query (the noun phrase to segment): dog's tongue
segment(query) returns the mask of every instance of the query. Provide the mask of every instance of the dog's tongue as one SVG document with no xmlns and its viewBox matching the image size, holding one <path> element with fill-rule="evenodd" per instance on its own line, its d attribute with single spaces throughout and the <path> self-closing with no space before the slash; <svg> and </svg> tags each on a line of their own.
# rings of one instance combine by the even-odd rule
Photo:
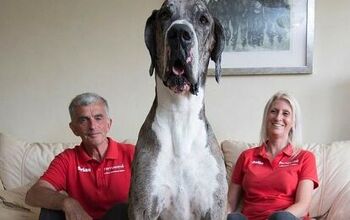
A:
<svg viewBox="0 0 350 220">
<path fill-rule="evenodd" d="M 172 67 L 172 70 L 175 75 L 180 75 L 184 74 L 184 68 Z"/>
</svg>

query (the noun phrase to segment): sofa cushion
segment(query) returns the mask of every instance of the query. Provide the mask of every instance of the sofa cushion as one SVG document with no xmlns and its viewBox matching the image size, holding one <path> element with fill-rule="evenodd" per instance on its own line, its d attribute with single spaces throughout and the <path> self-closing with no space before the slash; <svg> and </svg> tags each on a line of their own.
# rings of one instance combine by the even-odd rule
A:
<svg viewBox="0 0 350 220">
<path fill-rule="evenodd" d="M 61 152 L 65 149 L 70 147 L 74 147 L 76 143 L 27 143 L 7 135 L 1 134 L 0 132 L 0 174 L 1 180 L 5 189 L 8 190 L 16 188 L 27 184 L 35 181 L 39 177 L 40 177 L 51 161 L 54 157 L 56 155 Z"/>
<path fill-rule="evenodd" d="M 324 144 L 322 148 L 321 147 L 310 150 L 315 153 L 317 160 L 317 166 L 320 182 L 320 186 L 316 194 L 319 198 L 313 200 L 312 206 L 316 208 L 315 212 L 321 214 L 329 211 L 329 212 L 333 209 L 337 209 L 336 214 L 335 215 L 346 211 L 346 216 L 348 217 L 343 216 L 342 218 L 327 218 L 330 219 L 350 219 L 350 214 L 344 205 L 340 206 L 335 205 L 339 205 L 338 200 L 343 197 L 345 192 L 347 192 L 347 198 L 348 199 L 344 198 L 339 201 L 349 201 L 349 193 L 347 188 L 350 184 L 350 171 L 349 173 L 350 162 L 349 158 L 350 152 L 350 141 L 344 141 L 340 142 L 334 142 L 325 146 Z M 339 210 L 342 208 L 344 210 Z"/>
<path fill-rule="evenodd" d="M 310 211 L 310 215 L 313 217 L 322 216 L 326 216 L 328 212 L 334 208 L 335 201 L 341 200 L 342 201 L 349 201 L 348 197 L 345 198 L 341 196 L 349 185 L 350 177 L 350 173 L 348 169 L 350 166 L 350 161 L 348 157 L 350 154 L 350 141 L 345 141 L 341 142 L 336 142 L 329 144 L 305 144 L 301 146 L 303 148 L 313 152 L 316 158 L 316 163 L 319 180 L 319 187 L 315 190 L 311 204 Z M 250 147 L 257 146 L 257 144 L 244 142 L 233 140 L 226 140 L 221 143 L 221 147 L 224 155 L 227 172 L 227 176 L 229 183 L 231 176 L 233 167 L 241 152 Z M 336 219 L 350 219 L 348 215 L 347 218 L 333 218 Z M 350 191 L 349 188 L 346 192 Z"/>
<path fill-rule="evenodd" d="M 1 178 L 0 179 L 0 190 L 4 190 L 4 188 Z M 0 166 L 0 168 L 1 168 L 1 167 Z"/>
<path fill-rule="evenodd" d="M 26 193 L 30 186 L 26 185 L 21 187 L 10 190 L 0 190 L 0 197 L 1 201 L 0 206 L 0 219 L 5 219 L 26 220 L 37 220 L 39 216 L 40 208 L 28 206 L 24 203 Z"/>
<path fill-rule="evenodd" d="M 222 151 L 224 155 L 224 159 L 226 167 L 227 175 L 227 180 L 229 184 L 231 181 L 231 175 L 236 162 L 240 154 L 246 149 L 256 146 L 257 145 L 253 143 L 249 143 L 233 140 L 224 140 L 221 144 Z"/>
</svg>

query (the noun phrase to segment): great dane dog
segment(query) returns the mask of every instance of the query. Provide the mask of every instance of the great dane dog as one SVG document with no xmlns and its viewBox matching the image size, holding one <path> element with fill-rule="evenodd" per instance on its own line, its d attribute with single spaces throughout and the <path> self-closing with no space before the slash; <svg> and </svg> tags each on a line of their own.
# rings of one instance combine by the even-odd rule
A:
<svg viewBox="0 0 350 220">
<path fill-rule="evenodd" d="M 206 76 L 210 57 L 215 63 L 215 75 L 217 82 L 221 74 L 221 56 L 224 45 L 223 29 L 217 20 L 211 16 L 204 2 L 200 0 L 166 0 L 159 10 L 154 10 L 151 16 L 147 20 L 145 30 L 145 41 L 151 57 L 150 75 L 155 71 L 156 91 L 155 99 L 148 115 L 139 133 L 132 170 L 132 179 L 129 202 L 129 219 L 134 220 L 153 219 L 172 220 L 192 220 L 202 219 L 221 220 L 225 218 L 227 190 L 226 174 L 223 156 L 216 139 L 205 115 L 204 99 Z"/>
</svg>

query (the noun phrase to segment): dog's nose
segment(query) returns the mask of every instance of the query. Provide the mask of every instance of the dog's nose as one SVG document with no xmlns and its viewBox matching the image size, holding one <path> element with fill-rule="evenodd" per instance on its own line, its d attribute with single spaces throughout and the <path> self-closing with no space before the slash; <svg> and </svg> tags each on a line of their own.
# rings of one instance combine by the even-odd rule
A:
<svg viewBox="0 0 350 220">
<path fill-rule="evenodd" d="M 192 41 L 192 34 L 191 30 L 187 25 L 181 24 L 176 24 L 172 26 L 168 32 L 167 36 L 168 40 L 172 41 L 175 40 L 175 41 L 177 40 L 183 43 L 190 44 Z"/>
</svg>

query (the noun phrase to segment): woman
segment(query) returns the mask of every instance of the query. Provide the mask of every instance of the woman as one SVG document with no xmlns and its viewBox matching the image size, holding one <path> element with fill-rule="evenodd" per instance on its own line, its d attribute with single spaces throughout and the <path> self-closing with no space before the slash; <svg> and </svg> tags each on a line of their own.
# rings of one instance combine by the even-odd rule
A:
<svg viewBox="0 0 350 220">
<path fill-rule="evenodd" d="M 315 158 L 311 152 L 297 148 L 301 141 L 301 130 L 300 111 L 297 103 L 294 98 L 285 93 L 278 92 L 270 98 L 265 107 L 261 129 L 261 139 L 260 146 L 246 150 L 239 156 L 234 169 L 228 195 L 228 220 L 244 219 L 255 220 L 282 220 L 308 219 L 308 209 L 311 201 L 313 189 L 318 188 L 318 182 L 316 169 Z M 235 212 L 242 194 L 243 197 L 242 212 Z"/>
</svg>

